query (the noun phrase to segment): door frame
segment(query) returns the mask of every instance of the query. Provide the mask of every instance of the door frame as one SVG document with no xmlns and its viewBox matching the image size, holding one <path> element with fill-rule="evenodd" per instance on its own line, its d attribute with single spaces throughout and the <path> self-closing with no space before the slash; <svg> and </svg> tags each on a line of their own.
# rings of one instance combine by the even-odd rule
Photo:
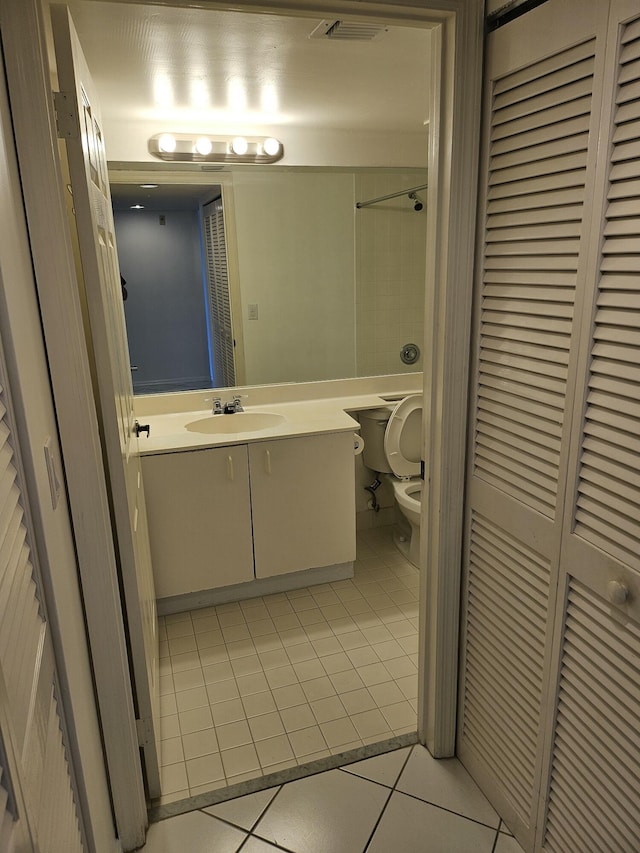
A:
<svg viewBox="0 0 640 853">
<path fill-rule="evenodd" d="M 332 0 L 280 0 L 276 3 L 211 0 L 200 7 L 304 15 L 342 14 L 432 27 L 435 48 L 431 55 L 433 100 L 429 154 L 426 316 L 434 334 L 425 346 L 424 391 L 430 405 L 425 410 L 425 472 L 422 557 L 419 649 L 420 659 L 418 726 L 420 739 L 435 756 L 453 755 L 455 746 L 460 586 L 469 347 L 481 93 L 483 0 L 432 0 L 426 10 L 423 0 Z M 38 0 L 3 0 L 2 20 L 9 85 L 37 283 L 71 501 L 91 649 L 117 824 L 125 850 L 143 842 L 146 816 L 132 692 L 102 456 L 69 229 L 49 73 L 44 13 Z M 195 5 L 187 0 L 156 0 L 155 5 Z"/>
<path fill-rule="evenodd" d="M 2 0 L 1 21 L 8 87 L 37 289 L 67 483 L 86 621 L 86 626 L 117 833 L 125 851 L 144 844 L 147 816 L 123 613 L 109 505 L 87 347 L 67 209 L 66 189 L 60 160 L 48 56 L 44 13 L 39 0 Z"/>
</svg>

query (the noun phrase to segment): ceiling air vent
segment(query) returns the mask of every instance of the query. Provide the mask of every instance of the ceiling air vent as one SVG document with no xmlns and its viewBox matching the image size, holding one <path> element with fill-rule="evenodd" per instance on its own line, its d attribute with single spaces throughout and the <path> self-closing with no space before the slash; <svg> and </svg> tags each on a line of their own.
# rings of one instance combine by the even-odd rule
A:
<svg viewBox="0 0 640 853">
<path fill-rule="evenodd" d="M 315 39 L 353 40 L 362 41 L 370 41 L 378 38 L 386 32 L 387 28 L 380 24 L 357 21 L 329 20 L 323 20 L 312 32 L 309 37 Z"/>
</svg>

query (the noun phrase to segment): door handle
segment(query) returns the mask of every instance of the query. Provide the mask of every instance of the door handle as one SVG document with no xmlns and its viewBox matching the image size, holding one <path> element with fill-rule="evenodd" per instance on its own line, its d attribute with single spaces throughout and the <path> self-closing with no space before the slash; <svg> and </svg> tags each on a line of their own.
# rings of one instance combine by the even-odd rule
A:
<svg viewBox="0 0 640 853">
<path fill-rule="evenodd" d="M 136 420 L 134 424 L 133 430 L 136 436 L 139 437 L 141 432 L 146 432 L 147 438 L 149 437 L 150 433 L 150 424 L 142 425 Z"/>
<path fill-rule="evenodd" d="M 270 475 L 272 473 L 271 458 L 270 452 L 269 450 L 265 450 L 265 467 L 266 473 Z"/>
<path fill-rule="evenodd" d="M 227 458 L 227 475 L 229 480 L 232 481 L 234 480 L 234 475 L 233 458 L 230 454 Z"/>
</svg>

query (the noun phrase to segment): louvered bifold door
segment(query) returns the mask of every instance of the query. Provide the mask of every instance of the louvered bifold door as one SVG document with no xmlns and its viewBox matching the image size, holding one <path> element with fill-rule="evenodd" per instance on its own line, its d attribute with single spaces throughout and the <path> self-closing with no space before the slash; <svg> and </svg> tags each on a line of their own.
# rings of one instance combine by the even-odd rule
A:
<svg viewBox="0 0 640 853">
<path fill-rule="evenodd" d="M 602 117 L 602 129 L 611 129 L 611 139 L 603 139 L 603 156 L 596 184 L 598 209 L 594 217 L 592 291 L 584 311 L 581 353 L 569 471 L 570 491 L 567 496 L 560 570 L 559 622 L 563 627 L 554 655 L 554 668 L 560 670 L 557 691 L 550 691 L 548 712 L 551 730 L 540 819 L 543 848 L 560 853 L 581 853 L 585 850 L 624 853 L 640 850 L 640 238 L 640 1 L 613 2 L 607 47 L 607 72 Z"/>
<path fill-rule="evenodd" d="M 218 199 L 203 207 L 204 242 L 205 246 L 210 337 L 213 354 L 215 381 L 216 387 L 232 387 L 236 384 L 234 350 L 234 334 L 231 309 L 223 203 Z"/>
<path fill-rule="evenodd" d="M 543 731 L 541 716 L 549 673 L 551 620 L 557 576 L 570 421 L 572 380 L 578 362 L 574 318 L 582 297 L 591 198 L 588 189 L 595 171 L 597 134 L 595 122 L 599 114 L 599 60 L 607 16 L 597 4 L 552 0 L 489 36 L 483 161 L 484 167 L 475 300 L 475 339 L 470 434 L 462 650 L 457 753 L 527 850 L 532 849 L 540 774 Z"/>
<path fill-rule="evenodd" d="M 6 804 L 12 803 L 12 816 L 27 821 L 40 850 L 79 853 L 84 849 L 67 756 L 62 736 L 58 707 L 54 694 L 55 672 L 52 644 L 43 610 L 31 545 L 30 519 L 25 509 L 25 495 L 4 371 L 4 362 L 0 347 L 0 705 L 0 722 L 4 756 L 15 755 L 15 764 L 1 769 L 15 774 Z M 19 784 L 25 815 L 16 813 L 14 792 Z M 8 831 L 5 814 L 2 832 Z"/>
</svg>

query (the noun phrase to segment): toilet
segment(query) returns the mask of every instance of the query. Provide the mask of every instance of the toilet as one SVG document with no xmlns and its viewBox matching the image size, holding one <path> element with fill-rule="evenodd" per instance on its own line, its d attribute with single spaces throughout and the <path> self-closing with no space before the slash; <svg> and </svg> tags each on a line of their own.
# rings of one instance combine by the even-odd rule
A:
<svg viewBox="0 0 640 853">
<path fill-rule="evenodd" d="M 419 568 L 420 556 L 420 526 L 422 483 L 420 476 L 421 464 L 423 395 L 410 395 L 393 407 L 386 407 L 359 412 L 362 437 L 364 441 L 363 459 L 365 466 L 378 473 L 386 474 L 392 485 L 396 504 L 401 514 L 400 523 L 394 534 L 394 543 L 412 564 Z"/>
</svg>

